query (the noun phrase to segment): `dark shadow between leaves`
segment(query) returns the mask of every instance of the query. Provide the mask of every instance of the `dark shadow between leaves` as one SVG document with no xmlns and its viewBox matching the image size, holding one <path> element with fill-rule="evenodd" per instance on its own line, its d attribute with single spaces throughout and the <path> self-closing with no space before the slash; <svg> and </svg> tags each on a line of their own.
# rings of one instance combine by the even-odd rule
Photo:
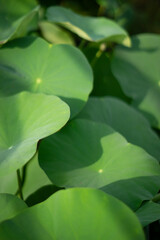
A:
<svg viewBox="0 0 160 240">
<path fill-rule="evenodd" d="M 9 49 L 18 48 L 22 48 L 22 49 L 26 48 L 32 44 L 33 44 L 33 42 L 38 38 L 31 36 L 26 37 L 18 38 L 8 42 L 4 45 L 3 45 L 1 49 L 7 49 L 5 48 Z"/>
<path fill-rule="evenodd" d="M 28 206 L 30 207 L 44 201 L 53 194 L 58 191 L 63 189 L 65 188 L 61 188 L 54 185 L 47 185 L 39 189 L 28 197 L 27 198 L 25 201 Z"/>
</svg>

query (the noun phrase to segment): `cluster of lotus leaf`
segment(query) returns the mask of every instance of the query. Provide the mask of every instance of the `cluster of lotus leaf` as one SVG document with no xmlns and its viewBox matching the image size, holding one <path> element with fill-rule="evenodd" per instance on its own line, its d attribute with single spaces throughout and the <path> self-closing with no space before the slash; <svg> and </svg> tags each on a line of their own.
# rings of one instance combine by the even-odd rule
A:
<svg viewBox="0 0 160 240">
<path fill-rule="evenodd" d="M 160 140 L 156 133 L 160 128 L 160 36 L 155 34 L 142 34 L 130 37 L 126 31 L 115 22 L 103 17 L 96 17 L 82 16 L 66 8 L 58 6 L 48 7 L 44 19 L 38 20 L 38 13 L 42 9 L 31 0 L 22 1 L 18 0 L 0 0 L 0 148 L 0 239 L 5 240 L 63 240 L 96 240 L 100 239 L 127 240 L 145 240 L 143 227 L 160 218 L 160 207 L 156 195 L 160 188 Z M 20 192 L 17 181 L 18 171 L 23 195 L 23 200 L 17 197 Z M 32 34 L 37 27 L 37 21 L 41 34 L 41 38 L 36 34 Z M 103 45 L 107 49 L 110 45 L 114 46 L 112 53 L 103 50 Z M 77 48 L 75 39 L 81 40 L 81 46 Z"/>
</svg>

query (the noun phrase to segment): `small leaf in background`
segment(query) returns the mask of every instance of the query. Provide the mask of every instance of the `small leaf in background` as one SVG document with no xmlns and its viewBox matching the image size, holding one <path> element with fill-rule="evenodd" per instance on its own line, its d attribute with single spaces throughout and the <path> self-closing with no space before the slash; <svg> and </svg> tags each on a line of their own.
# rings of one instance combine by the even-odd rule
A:
<svg viewBox="0 0 160 240">
<path fill-rule="evenodd" d="M 113 197 L 95 189 L 87 189 L 79 188 L 81 189 L 73 188 L 75 189 L 62 190 L 57 192 L 44 202 L 33 207 L 29 208 L 10 220 L 4 222 L 0 224 L 0 235 L 2 239 L 7 240 L 15 239 L 18 240 L 32 240 L 30 239 L 39 240 L 64 239 L 62 240 L 76 239 L 80 240 L 89 239 L 95 240 L 100 239 L 136 240 L 143 240 L 145 239 L 143 231 L 137 218 L 131 210 L 121 202 Z"/>
<path fill-rule="evenodd" d="M 102 98 L 95 97 L 91 97 L 82 111 L 77 117 L 107 124 L 124 136 L 127 140 L 127 141 L 131 143 L 139 146 L 143 148 L 150 154 L 160 161 L 160 139 L 156 134 L 151 128 L 148 122 L 143 115 L 130 106 L 118 99 L 111 97 L 100 97 Z"/>
<path fill-rule="evenodd" d="M 111 183 L 114 182 L 125 179 L 130 179 L 138 177 L 152 177 L 156 175 L 160 175 L 160 169 L 159 164 L 155 159 L 142 149 L 127 142 L 125 138 L 106 124 L 99 123 L 80 119 L 82 120 L 73 120 L 61 131 L 45 139 L 40 143 L 39 156 L 38 156 L 40 165 L 52 182 L 58 186 L 64 187 L 92 187 L 99 188 Z"/>
<path fill-rule="evenodd" d="M 133 105 L 140 109 L 150 122 L 152 126 L 160 128 L 160 69 L 159 65 L 160 61 L 160 35 L 152 34 L 140 34 L 132 37 L 132 46 L 129 48 L 119 46 L 115 49 L 112 62 L 112 69 L 113 73 L 120 84 L 125 94 L 133 99 Z"/>
<path fill-rule="evenodd" d="M 45 40 L 46 40 L 51 43 L 60 44 L 67 44 L 74 45 L 74 40 L 70 34 L 63 29 L 57 25 L 46 21 L 43 21 L 39 23 L 39 25 L 41 33 Z"/>
<path fill-rule="evenodd" d="M 34 92 L 40 92 L 51 95 L 56 95 L 62 98 L 70 106 L 72 117 L 78 113 L 82 108 L 87 100 L 88 96 L 92 89 L 92 85 L 93 77 L 92 70 L 87 60 L 80 50 L 70 45 L 51 45 L 42 39 L 33 37 L 26 37 L 11 42 L 2 47 L 0 53 L 0 95 L 5 96 L 17 93 L 24 90 Z"/>
<path fill-rule="evenodd" d="M 36 1 L 28 0 L 22 0 L 24 1 L 18 0 L 6 0 L 0 0 L 0 44 L 4 44 L 5 43 L 10 39 L 19 36 L 23 35 L 26 31 L 29 25 L 34 17 L 38 12 L 39 8 L 39 6 L 37 6 Z"/>
<path fill-rule="evenodd" d="M 160 220 L 160 204 L 150 201 L 145 203 L 143 203 L 145 204 L 136 211 L 136 215 L 137 215 L 143 227 L 149 225 L 149 224 L 158 220 Z"/>
<path fill-rule="evenodd" d="M 68 105 L 61 100 L 55 96 L 49 96 L 42 94 L 36 94 L 23 92 L 16 95 L 4 98 L 0 98 L 0 161 L 0 176 L 4 176 L 9 173 L 15 171 L 20 168 L 28 161 L 29 161 L 36 151 L 37 143 L 40 139 L 50 135 L 54 133 L 64 126 L 69 119 L 70 113 Z"/>
<path fill-rule="evenodd" d="M 128 36 L 126 31 L 122 28 L 115 22 L 109 19 L 102 17 L 98 17 L 100 18 L 84 16 L 75 13 L 69 9 L 57 6 L 54 7 L 50 7 L 47 11 L 46 16 L 48 20 L 49 21 L 53 23 L 57 23 L 75 33 L 82 38 L 89 41 L 104 41 L 106 40 L 121 43 L 127 38 L 128 40 Z"/>
<path fill-rule="evenodd" d="M 8 220 L 8 219 L 12 218 L 18 214 L 18 213 L 27 208 L 27 205 L 22 200 L 15 196 L 10 194 L 2 194 L 1 192 L 0 197 L 0 222 L 5 221 L 3 220 Z"/>
</svg>

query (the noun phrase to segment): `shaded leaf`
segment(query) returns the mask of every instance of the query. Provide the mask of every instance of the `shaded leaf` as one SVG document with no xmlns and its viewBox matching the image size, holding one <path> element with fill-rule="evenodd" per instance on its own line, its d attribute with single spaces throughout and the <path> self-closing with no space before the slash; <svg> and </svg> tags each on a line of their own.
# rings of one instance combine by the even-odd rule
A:
<svg viewBox="0 0 160 240">
<path fill-rule="evenodd" d="M 156 134 L 151 128 L 147 120 L 143 116 L 143 115 L 130 106 L 118 99 L 110 97 L 103 97 L 99 98 L 93 97 L 89 99 L 86 105 L 82 111 L 79 115 L 80 118 L 84 118 L 90 120 L 107 124 L 120 133 L 130 142 L 143 148 L 150 154 L 160 161 L 160 139 Z"/>
<path fill-rule="evenodd" d="M 94 73 L 94 88 L 92 92 L 92 95 L 95 96 L 106 96 L 104 95 L 115 96 L 121 98 L 125 100 L 129 100 L 128 99 L 124 94 L 118 82 L 111 72 L 110 61 L 109 57 L 104 53 L 97 59 L 97 60 L 94 65 L 93 69 Z"/>
<path fill-rule="evenodd" d="M 153 201 L 150 201 L 146 203 L 136 211 L 136 215 L 137 215 L 143 227 L 149 225 L 151 223 L 156 221 L 160 219 L 160 204 L 152 202 Z"/>
<path fill-rule="evenodd" d="M 160 168 L 158 162 L 141 148 L 128 143 L 120 134 L 107 125 L 86 120 L 73 120 L 61 131 L 45 139 L 41 142 L 39 152 L 39 159 L 40 165 L 46 173 L 52 182 L 58 186 L 73 187 L 93 187 L 98 188 L 119 180 L 128 179 L 145 176 L 149 176 L 160 175 Z"/>
<path fill-rule="evenodd" d="M 122 180 L 112 183 L 101 188 L 101 190 L 111 195 L 112 195 L 122 201 L 135 211 L 139 208 L 143 201 L 147 200 L 151 200 L 156 194 L 159 190 L 160 186 L 160 176 L 153 176 L 151 177 L 141 177 L 130 179 Z"/>
<path fill-rule="evenodd" d="M 112 69 L 113 73 L 119 82 L 122 88 L 126 95 L 133 98 L 133 105 L 139 108 L 143 113 L 149 120 L 154 127 L 160 128 L 160 109 L 159 105 L 160 101 L 160 73 L 159 69 L 160 55 L 160 35 L 148 34 L 143 34 L 132 37 L 132 44 L 131 48 L 121 47 L 123 46 L 118 46 L 115 50 L 112 63 Z"/>
</svg>

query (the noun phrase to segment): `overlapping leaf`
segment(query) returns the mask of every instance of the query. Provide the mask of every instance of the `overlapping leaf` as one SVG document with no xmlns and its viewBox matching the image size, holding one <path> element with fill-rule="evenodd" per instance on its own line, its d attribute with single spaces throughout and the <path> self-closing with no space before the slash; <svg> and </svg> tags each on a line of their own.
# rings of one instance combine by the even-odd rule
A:
<svg viewBox="0 0 160 240">
<path fill-rule="evenodd" d="M 20 239 L 29 240 L 33 239 L 38 240 L 42 240 L 61 239 L 65 240 L 72 239 L 82 240 L 86 239 L 90 239 L 94 240 L 101 239 L 135 240 L 144 240 L 144 234 L 138 220 L 132 211 L 121 202 L 114 198 L 98 190 L 92 189 L 79 189 L 75 188 L 75 189 L 62 190 L 53 195 L 46 201 L 33 207 L 29 208 L 14 218 L 0 224 L 0 235 L 3 240 L 9 240 L 11 239 L 22 240 Z"/>
<path fill-rule="evenodd" d="M 48 8 L 46 16 L 47 16 L 48 21 L 59 24 L 80 36 L 80 37 L 85 39 L 89 41 L 103 41 L 107 40 L 117 42 L 123 42 L 125 38 L 128 38 L 126 31 L 113 21 L 109 19 L 102 17 L 97 18 L 93 17 L 83 16 L 77 14 L 66 8 L 55 6 L 56 7 L 52 7 Z"/>
<path fill-rule="evenodd" d="M 40 144 L 39 157 L 40 165 L 44 170 L 53 183 L 59 186 L 64 186 L 69 187 L 73 186 L 84 187 L 94 187 L 98 188 L 120 180 L 148 176 L 160 175 L 160 168 L 158 162 L 151 156 L 142 149 L 129 143 L 117 132 L 107 125 L 86 120 L 75 120 L 68 124 L 62 131 L 47 138 Z"/>
<path fill-rule="evenodd" d="M 71 109 L 71 114 L 74 115 L 78 113 L 85 103 L 92 88 L 92 71 L 84 55 L 79 50 L 72 46 L 66 45 L 50 45 L 45 41 L 39 38 L 29 37 L 13 41 L 2 48 L 0 52 L 0 94 L 1 96 L 14 94 L 23 90 L 34 92 L 40 92 L 52 95 L 57 95 L 67 102 Z"/>
<path fill-rule="evenodd" d="M 101 188 L 101 190 L 117 198 L 122 201 L 129 206 L 132 210 L 136 211 L 139 208 L 143 201 L 150 200 L 156 195 L 159 190 L 160 184 L 160 176 L 153 176 L 151 177 L 141 177 L 123 180 L 117 181 L 105 186 Z"/>
<path fill-rule="evenodd" d="M 160 99 L 160 70 L 159 66 L 160 58 L 160 36 L 152 34 L 143 34 L 132 37 L 132 44 L 131 48 L 121 47 L 123 46 L 118 46 L 115 50 L 112 63 L 112 71 L 124 90 L 125 94 L 133 98 L 133 104 L 139 108 L 151 122 L 152 126 L 160 128 L 160 105 L 159 107 Z"/>
<path fill-rule="evenodd" d="M 40 167 L 38 161 L 38 154 L 35 154 L 31 160 L 24 166 L 23 171 L 21 171 L 22 180 L 23 194 L 23 198 L 26 200 L 29 196 L 43 187 L 48 186 L 52 183 L 51 182 L 48 178 L 46 174 L 44 172 Z M 7 193 L 14 194 L 17 192 L 18 188 L 17 176 L 16 172 L 13 172 L 4 176 L 0 177 L 0 193 Z M 50 191 L 50 187 L 48 187 L 49 189 Z"/>
<path fill-rule="evenodd" d="M 82 111 L 79 115 L 80 118 L 84 118 L 90 120 L 105 123 L 107 124 L 120 133 L 130 142 L 143 148 L 150 154 L 160 161 L 160 140 L 151 128 L 149 124 L 142 114 L 141 114 L 133 108 L 128 105 L 120 100 L 110 97 L 100 97 L 102 98 L 95 97 L 91 97 L 88 102 Z"/>
<path fill-rule="evenodd" d="M 93 67 L 94 75 L 94 88 L 92 94 L 94 96 L 104 96 L 108 95 L 110 96 L 114 96 L 127 100 L 127 98 L 124 94 L 118 82 L 111 72 L 110 60 L 104 52 L 97 60 L 94 65 Z"/>
<path fill-rule="evenodd" d="M 61 44 L 67 44 L 74 45 L 74 40 L 70 34 L 60 27 L 55 24 L 45 21 L 41 21 L 39 24 L 40 29 L 43 37 L 48 41 L 52 43 Z"/>
<path fill-rule="evenodd" d="M 23 195 L 25 200 L 30 194 L 31 194 L 38 190 L 38 189 L 47 185 L 51 184 L 51 182 L 48 178 L 46 174 L 44 172 L 40 167 L 38 161 L 38 154 L 36 154 L 27 165 L 26 171 L 25 174 L 25 181 L 23 187 Z"/>
<path fill-rule="evenodd" d="M 70 114 L 68 105 L 61 100 L 57 97 L 53 96 L 47 96 L 43 94 L 36 94 L 24 92 L 10 97 L 0 98 L 0 164 L 0 176 L 3 176 L 11 172 L 16 170 L 24 165 L 35 153 L 38 140 L 54 133 L 64 126 L 68 119 Z"/>
<path fill-rule="evenodd" d="M 40 6 L 36 6 L 36 2 L 31 0 L 22 0 L 24 1 L 18 0 L 6 0 L 0 0 L 0 44 L 4 44 L 6 42 L 11 38 L 15 37 L 16 36 L 20 36 L 30 22 L 38 11 Z"/>
<path fill-rule="evenodd" d="M 148 201 L 150 202 L 145 203 L 142 207 L 137 210 L 136 213 L 142 225 L 143 226 L 147 226 L 149 224 L 158 220 L 160 220 L 160 204 L 152 202 L 153 201 Z"/>
<path fill-rule="evenodd" d="M 24 209 L 27 208 L 27 205 L 20 199 L 13 195 L 9 194 L 0 194 L 0 222 L 1 222 L 8 219 L 12 218 Z"/>
</svg>

